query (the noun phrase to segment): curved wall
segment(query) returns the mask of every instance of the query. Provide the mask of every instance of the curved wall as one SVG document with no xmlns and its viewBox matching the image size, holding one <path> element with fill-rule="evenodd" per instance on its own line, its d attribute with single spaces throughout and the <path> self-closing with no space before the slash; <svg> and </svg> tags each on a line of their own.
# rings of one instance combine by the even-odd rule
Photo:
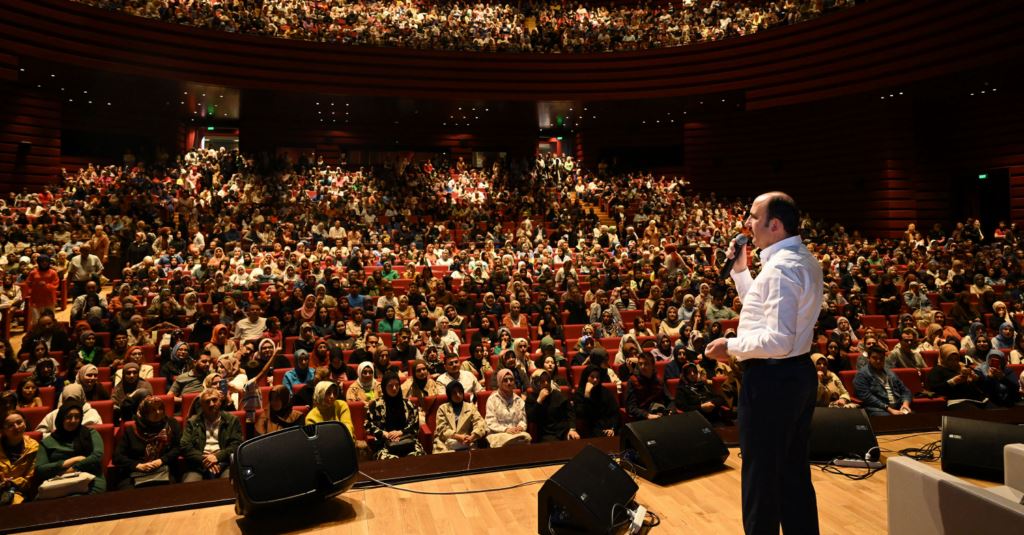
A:
<svg viewBox="0 0 1024 535">
<path fill-rule="evenodd" d="M 434 52 L 392 48 L 353 47 L 234 34 L 176 25 L 105 11 L 63 0 L 6 0 L 0 26 L 0 53 L 157 77 L 262 89 L 432 98 L 525 100 L 544 99 L 606 100 L 669 97 L 745 90 L 748 108 L 754 109 L 854 93 L 932 77 L 1023 55 L 1024 47 L 1017 30 L 1024 24 L 1024 12 L 1015 0 L 947 2 L 939 0 L 877 0 L 818 19 L 741 38 L 651 51 L 577 55 Z"/>
</svg>

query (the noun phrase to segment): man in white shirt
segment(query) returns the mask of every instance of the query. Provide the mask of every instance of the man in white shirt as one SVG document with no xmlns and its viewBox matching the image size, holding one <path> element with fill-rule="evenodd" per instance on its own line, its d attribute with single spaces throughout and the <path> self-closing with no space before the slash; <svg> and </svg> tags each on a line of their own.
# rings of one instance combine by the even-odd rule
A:
<svg viewBox="0 0 1024 535">
<path fill-rule="evenodd" d="M 743 371 L 739 408 L 740 443 L 742 454 L 742 504 L 745 533 L 778 533 L 781 524 L 787 533 L 815 534 L 819 532 L 815 494 L 808 464 L 810 427 L 817 389 L 815 368 L 809 357 L 814 327 L 823 299 L 822 271 L 818 262 L 803 244 L 798 232 L 799 212 L 792 198 L 782 192 L 770 192 L 755 198 L 745 225 L 753 237 L 753 245 L 761 249 L 762 268 L 757 280 L 747 271 L 747 255 L 744 248 L 736 257 L 731 274 L 743 304 L 736 338 L 718 338 L 706 346 L 705 354 L 721 361 L 735 355 Z"/>
<path fill-rule="evenodd" d="M 260 338 L 266 330 L 266 318 L 260 317 L 262 312 L 261 307 L 257 304 L 251 304 L 247 311 L 247 316 L 235 324 L 234 331 L 234 337 L 239 343 Z"/>
<path fill-rule="evenodd" d="M 67 274 L 67 279 L 72 285 L 72 292 L 75 297 L 84 293 L 85 289 L 86 283 L 90 281 L 99 281 L 99 278 L 103 271 L 103 266 L 99 258 L 91 253 L 90 247 L 86 244 L 82 244 L 79 248 L 79 255 L 75 255 L 69 262 Z"/>
<path fill-rule="evenodd" d="M 461 369 L 461 362 L 457 354 L 449 354 L 445 359 L 445 368 L 446 372 L 438 376 L 436 381 L 443 386 L 453 381 L 458 381 L 463 385 L 466 399 L 471 402 L 475 400 L 475 394 L 480 391 L 485 390 L 479 381 L 471 372 Z"/>
</svg>

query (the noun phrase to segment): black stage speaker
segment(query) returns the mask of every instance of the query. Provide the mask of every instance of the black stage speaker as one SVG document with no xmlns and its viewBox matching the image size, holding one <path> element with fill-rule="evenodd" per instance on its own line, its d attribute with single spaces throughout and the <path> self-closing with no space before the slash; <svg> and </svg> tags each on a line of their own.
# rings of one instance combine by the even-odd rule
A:
<svg viewBox="0 0 1024 535">
<path fill-rule="evenodd" d="M 309 426 L 289 428 L 247 440 L 239 446 L 232 461 L 231 478 L 237 496 L 236 513 L 244 515 L 261 508 L 308 499 L 324 499 L 348 490 L 353 484 L 358 473 L 358 467 L 355 444 L 347 428 L 339 422 L 331 421 Z"/>
<path fill-rule="evenodd" d="M 811 426 L 809 462 L 825 464 L 836 459 L 854 459 L 875 462 L 880 458 L 880 451 L 867 414 L 863 409 L 817 407 L 814 412 Z"/>
<path fill-rule="evenodd" d="M 637 454 L 626 456 L 636 467 L 637 474 L 645 479 L 653 480 L 663 475 L 678 471 L 696 470 L 722 465 L 729 456 L 729 451 L 711 425 L 697 410 L 685 413 L 668 415 L 657 419 L 631 422 L 623 429 L 621 437 L 621 449 L 625 452 L 632 449 Z"/>
<path fill-rule="evenodd" d="M 604 534 L 613 533 L 628 518 L 627 509 L 639 488 L 631 478 L 611 457 L 592 446 L 588 445 L 578 454 L 544 483 L 538 494 L 538 533 L 547 535 L 553 532 L 558 534 L 569 533 Z"/>
<path fill-rule="evenodd" d="M 1006 444 L 1024 443 L 1024 427 L 1008 424 L 983 421 L 957 417 L 944 416 L 942 422 L 941 463 L 942 470 L 948 473 L 968 476 L 992 481 L 1003 482 L 1004 478 L 1003 449 Z"/>
</svg>

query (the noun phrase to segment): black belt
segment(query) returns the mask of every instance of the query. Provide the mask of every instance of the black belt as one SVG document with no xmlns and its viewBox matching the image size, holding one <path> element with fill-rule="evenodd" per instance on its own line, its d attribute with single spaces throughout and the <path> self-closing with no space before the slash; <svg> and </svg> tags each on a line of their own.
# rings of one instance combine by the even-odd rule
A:
<svg viewBox="0 0 1024 535">
<path fill-rule="evenodd" d="M 776 366 L 791 365 L 801 363 L 806 363 L 810 356 L 810 352 L 804 354 L 782 358 L 751 358 L 739 362 L 740 368 L 744 371 L 760 366 Z"/>
</svg>

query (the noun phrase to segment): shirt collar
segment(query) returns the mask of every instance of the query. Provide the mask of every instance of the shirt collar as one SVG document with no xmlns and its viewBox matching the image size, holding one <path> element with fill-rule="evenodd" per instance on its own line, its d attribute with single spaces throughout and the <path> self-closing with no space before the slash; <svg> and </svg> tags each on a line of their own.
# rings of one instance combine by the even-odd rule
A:
<svg viewBox="0 0 1024 535">
<path fill-rule="evenodd" d="M 795 248 L 802 243 L 801 237 L 798 234 L 779 241 L 761 250 L 760 255 L 762 263 L 768 263 L 771 257 L 775 255 L 779 251 L 783 249 Z"/>
</svg>

